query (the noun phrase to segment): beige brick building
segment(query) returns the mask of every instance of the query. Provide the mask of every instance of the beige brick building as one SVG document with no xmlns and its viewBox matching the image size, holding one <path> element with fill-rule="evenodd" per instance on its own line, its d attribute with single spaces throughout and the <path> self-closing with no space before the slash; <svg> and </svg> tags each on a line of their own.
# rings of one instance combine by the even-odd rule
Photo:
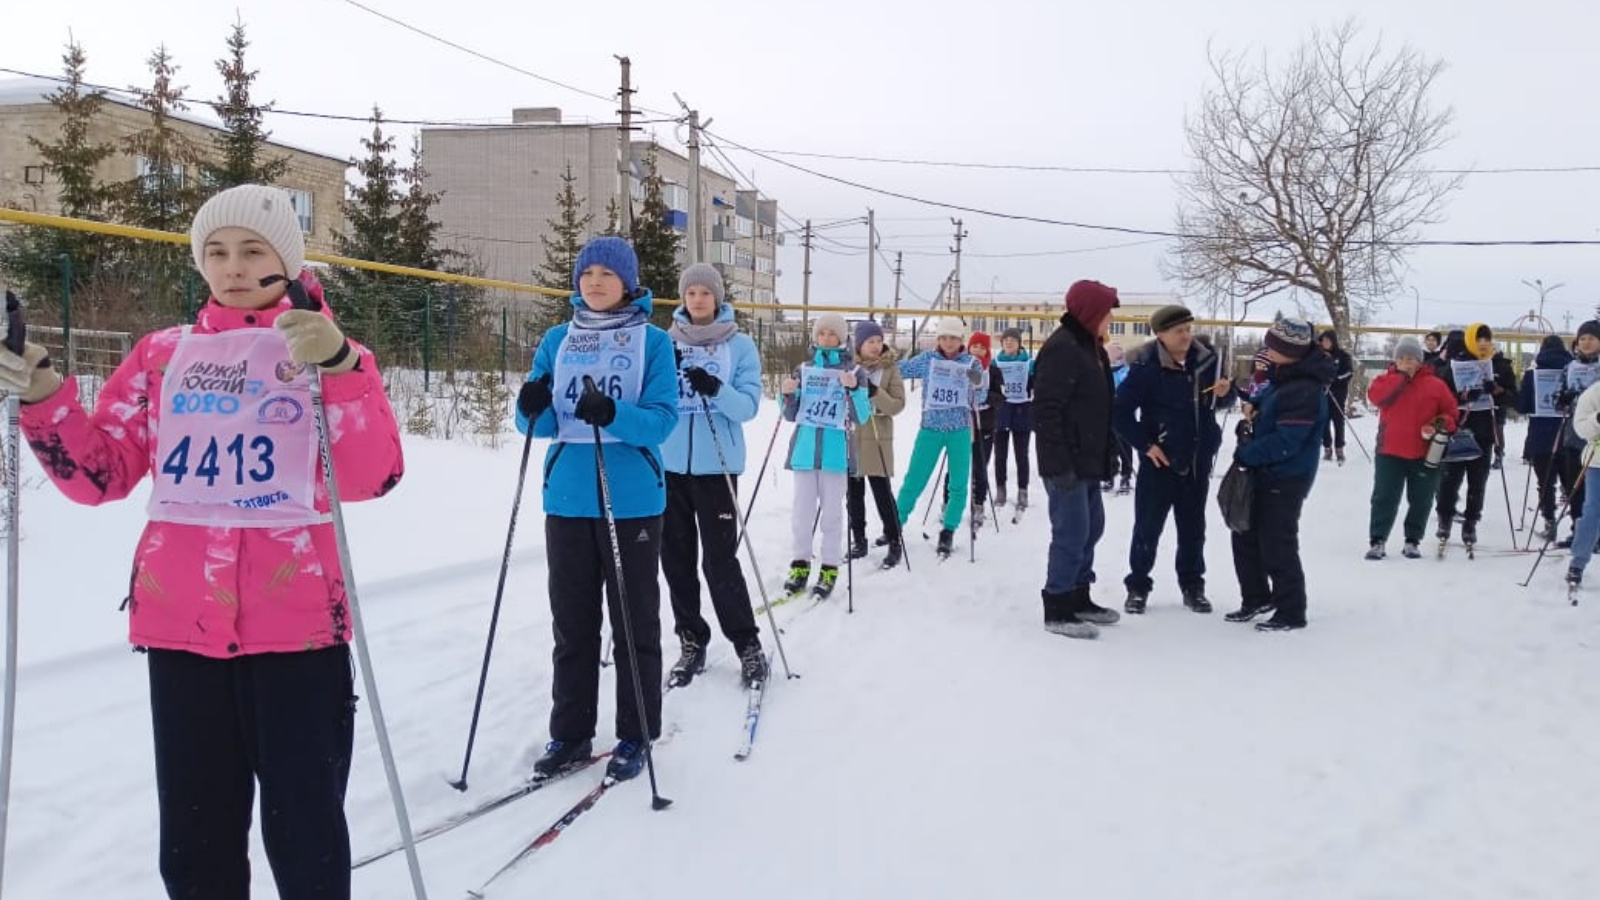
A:
<svg viewBox="0 0 1600 900">
<path fill-rule="evenodd" d="M 1035 350 L 1054 329 L 1063 310 L 1063 293 L 1042 298 L 1038 295 L 967 294 L 962 297 L 960 314 L 969 324 L 971 330 L 989 333 L 998 346 L 999 333 L 1010 326 L 1020 328 L 1024 333 L 1024 344 Z M 1120 307 L 1114 311 L 1110 328 L 1112 340 L 1130 351 L 1152 338 L 1148 323 L 1151 315 L 1163 306 L 1182 303 L 1178 295 L 1166 293 L 1119 292 Z"/>
<path fill-rule="evenodd" d="M 47 214 L 59 214 L 58 186 L 37 150 L 26 140 L 30 136 L 47 143 L 58 138 L 63 117 L 44 97 L 57 89 L 58 83 L 42 79 L 0 79 L 0 205 Z M 343 226 L 340 210 L 348 159 L 274 142 L 272 152 L 289 157 L 289 169 L 277 185 L 290 193 L 307 237 L 308 250 L 334 253 L 333 235 Z M 90 141 L 116 143 L 148 127 L 149 113 L 124 99 L 108 97 L 90 130 Z M 128 181 L 141 174 L 142 159 L 118 152 L 100 164 L 99 178 L 108 183 Z M 175 124 L 176 130 L 207 152 L 211 149 L 213 136 L 220 133 L 218 125 L 186 113 Z M 198 172 L 184 172 L 185 177 L 198 177 Z"/>
<path fill-rule="evenodd" d="M 575 186 L 596 234 L 605 228 L 608 202 L 619 193 L 618 128 L 615 124 L 563 123 L 559 108 L 513 109 L 513 125 L 492 127 L 425 128 L 420 135 L 429 188 L 443 194 L 436 211 L 444 244 L 478 259 L 487 277 L 523 283 L 541 280 L 544 251 L 540 238 L 549 234 L 548 222 L 560 216 L 556 200 L 568 165 L 577 179 Z M 699 209 L 704 221 L 704 259 L 722 270 L 740 301 L 772 303 L 776 287 L 777 202 L 740 189 L 730 177 L 702 165 Z M 687 261 L 689 162 L 683 155 L 658 147 L 657 168 L 664 181 L 670 223 L 685 236 L 685 251 L 679 261 Z M 637 139 L 630 146 L 629 189 L 635 211 L 643 202 L 643 161 L 651 144 Z"/>
</svg>

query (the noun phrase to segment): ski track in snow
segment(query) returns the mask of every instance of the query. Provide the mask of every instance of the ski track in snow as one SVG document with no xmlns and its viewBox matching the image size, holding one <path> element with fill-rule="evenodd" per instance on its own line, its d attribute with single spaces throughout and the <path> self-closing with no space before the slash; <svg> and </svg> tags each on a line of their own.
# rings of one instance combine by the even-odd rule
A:
<svg viewBox="0 0 1600 900">
<path fill-rule="evenodd" d="M 1220 619 L 1239 602 L 1226 535 L 1212 501 L 1207 558 L 1214 616 L 1192 615 L 1178 603 L 1168 528 L 1147 615 L 1104 628 L 1098 642 L 1064 640 L 1041 630 L 1039 594 L 1049 533 L 1042 486 L 1022 523 L 979 535 L 977 566 L 959 552 L 941 565 L 910 525 L 912 570 L 876 571 L 881 548 L 856 565 L 856 613 L 847 615 L 845 584 L 820 608 L 804 598 L 777 610 L 795 680 L 786 680 L 769 633 L 774 669 L 753 757 L 734 763 L 744 710 L 735 657 L 718 634 L 707 674 L 665 698 L 664 721 L 680 731 L 656 758 L 668 812 L 650 812 L 646 779 L 621 786 L 559 840 L 506 878 L 489 896 L 637 897 L 644 884 L 661 897 L 1024 897 L 1084 893 L 1104 898 L 1588 898 L 1600 877 L 1591 837 L 1600 831 L 1600 776 L 1583 751 L 1600 741 L 1594 668 L 1600 595 L 1569 608 L 1560 582 L 1564 561 L 1546 560 L 1528 591 L 1521 588 L 1531 556 L 1362 561 L 1371 470 L 1352 440 L 1350 463 L 1322 468 L 1301 525 L 1311 601 L 1309 630 L 1270 636 Z M 520 447 L 497 450 L 407 439 L 408 477 L 392 497 L 348 508 L 363 613 L 408 803 L 423 825 L 518 780 L 546 740 L 550 642 L 537 477 L 524 500 L 467 795 L 454 792 L 484 645 Z M 144 660 L 126 649 L 120 603 L 144 498 L 101 509 L 74 508 L 45 486 L 30 455 L 25 468 L 23 646 L 7 883 L 18 897 L 161 898 Z M 592 770 L 422 846 L 431 897 L 461 897 L 576 801 L 600 776 Z M 348 806 L 355 855 L 389 843 L 397 834 L 367 710 L 361 710 Z M 751 528 L 770 592 L 789 559 L 787 474 L 769 472 Z M 1097 601 L 1120 610 L 1132 497 L 1107 497 L 1107 538 L 1099 545 Z M 403 854 L 355 873 L 356 898 L 410 897 Z M 1479 530 L 1485 550 L 1510 545 L 1498 474 Z M 611 746 L 613 668 L 602 679 L 597 750 Z M 253 840 L 256 897 L 276 897 L 258 837 Z M 899 421 L 901 466 L 910 450 L 914 417 Z M 677 656 L 663 587 L 666 664 Z M 1516 507 L 1524 470 L 1513 458 L 1507 473 Z M 1370 449 L 1374 419 L 1352 423 Z M 748 433 L 771 430 L 771 403 Z"/>
</svg>

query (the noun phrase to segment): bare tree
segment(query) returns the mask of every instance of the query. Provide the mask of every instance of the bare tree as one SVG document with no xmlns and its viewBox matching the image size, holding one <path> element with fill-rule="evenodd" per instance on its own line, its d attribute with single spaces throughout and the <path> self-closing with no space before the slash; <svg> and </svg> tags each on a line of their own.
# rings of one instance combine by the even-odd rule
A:
<svg viewBox="0 0 1600 900">
<path fill-rule="evenodd" d="M 1330 31 L 1316 30 L 1281 68 L 1234 53 L 1209 56 L 1215 81 L 1185 126 L 1194 162 L 1193 171 L 1180 181 L 1179 242 L 1170 270 L 1191 290 L 1250 303 L 1284 291 L 1297 291 L 1321 304 L 1344 345 L 1349 346 L 1352 308 L 1372 309 L 1397 287 L 1406 252 L 1421 227 L 1441 220 L 1445 197 L 1460 186 L 1462 177 L 1437 174 L 1423 164 L 1426 157 L 1448 141 L 1452 110 L 1431 108 L 1427 98 L 1444 65 L 1407 46 L 1391 54 L 1378 42 L 1362 45 L 1359 25 L 1349 20 Z"/>
</svg>

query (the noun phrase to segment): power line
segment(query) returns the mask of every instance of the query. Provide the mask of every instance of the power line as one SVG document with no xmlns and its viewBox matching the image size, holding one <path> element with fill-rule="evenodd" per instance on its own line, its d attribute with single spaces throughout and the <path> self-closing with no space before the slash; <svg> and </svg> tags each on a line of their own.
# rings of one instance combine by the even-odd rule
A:
<svg viewBox="0 0 1600 900">
<path fill-rule="evenodd" d="M 781 156 L 915 166 L 1012 171 L 1144 175 L 1189 175 L 1191 170 L 1168 168 L 1153 168 L 996 163 L 885 157 L 787 150 L 742 148 L 750 151 Z M 1443 168 L 1426 170 L 1434 174 L 1465 175 L 1498 174 L 1563 174 L 1600 172 L 1600 166 L 1518 166 L 1468 169 Z"/>
<path fill-rule="evenodd" d="M 1172 239 L 1221 240 L 1221 236 L 1188 234 L 1161 230 L 1071 221 L 1028 214 L 1011 213 L 937 200 L 879 187 L 821 172 L 743 145 L 724 136 L 716 136 L 729 145 L 766 160 L 818 178 L 867 192 L 928 206 L 1007 220 L 1133 235 Z M 1599 240 L 1541 239 L 1537 240 L 1423 240 L 1401 241 L 1349 241 L 1350 246 L 1435 247 L 1561 246 L 1598 246 Z"/>
</svg>

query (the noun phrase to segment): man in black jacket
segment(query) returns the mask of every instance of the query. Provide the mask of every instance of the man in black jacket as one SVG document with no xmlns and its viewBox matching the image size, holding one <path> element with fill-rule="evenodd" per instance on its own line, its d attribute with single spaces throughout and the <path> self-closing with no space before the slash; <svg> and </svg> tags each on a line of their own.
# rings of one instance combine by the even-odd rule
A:
<svg viewBox="0 0 1600 900">
<path fill-rule="evenodd" d="M 1193 336 L 1193 315 L 1186 307 L 1176 305 L 1160 308 L 1149 320 L 1155 338 L 1128 355 L 1128 372 L 1116 394 L 1114 417 L 1116 432 L 1141 456 L 1135 488 L 1135 519 L 1129 553 L 1129 572 L 1124 581 L 1127 592 L 1124 609 L 1128 614 L 1143 614 L 1153 584 L 1151 573 L 1170 510 L 1175 520 L 1177 536 L 1176 571 L 1184 605 L 1198 613 L 1211 613 L 1212 607 L 1205 595 L 1205 561 L 1206 505 L 1213 462 L 1222 438 L 1215 411 L 1234 403 L 1235 395 L 1217 354 Z"/>
<path fill-rule="evenodd" d="M 1120 614 L 1093 603 L 1091 592 L 1095 548 L 1104 530 L 1104 510 L 1099 485 L 1109 474 L 1112 449 L 1112 377 L 1102 344 L 1109 331 L 1111 311 L 1119 305 L 1116 290 L 1094 281 L 1077 281 L 1066 294 L 1066 314 L 1034 359 L 1034 412 L 1038 470 L 1046 489 L 1052 532 L 1043 598 L 1046 631 L 1071 637 L 1090 638 L 1098 635 L 1097 624 L 1113 624 Z"/>
<path fill-rule="evenodd" d="M 1334 364 L 1333 380 L 1328 387 L 1331 402 L 1329 420 L 1322 433 L 1323 461 L 1336 461 L 1340 466 L 1345 463 L 1346 415 L 1350 388 L 1354 372 L 1352 358 L 1339 344 L 1337 333 L 1331 329 L 1320 334 L 1319 344 Z"/>
</svg>

